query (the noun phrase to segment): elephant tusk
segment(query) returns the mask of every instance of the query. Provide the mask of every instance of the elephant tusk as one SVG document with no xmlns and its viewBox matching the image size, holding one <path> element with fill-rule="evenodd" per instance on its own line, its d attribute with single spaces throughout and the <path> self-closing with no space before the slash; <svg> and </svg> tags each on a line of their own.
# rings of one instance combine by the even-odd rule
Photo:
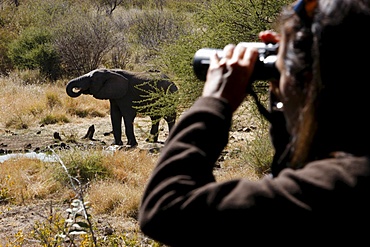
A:
<svg viewBox="0 0 370 247">
<path fill-rule="evenodd" d="M 72 87 L 72 92 L 75 93 L 79 93 L 81 90 L 82 89 L 78 87 L 74 87 L 73 89 Z"/>
</svg>

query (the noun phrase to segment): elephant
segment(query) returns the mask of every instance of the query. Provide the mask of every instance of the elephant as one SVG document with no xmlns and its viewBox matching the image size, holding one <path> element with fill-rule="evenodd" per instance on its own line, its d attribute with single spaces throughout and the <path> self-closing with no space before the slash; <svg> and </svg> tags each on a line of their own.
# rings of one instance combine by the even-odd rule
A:
<svg viewBox="0 0 370 247">
<path fill-rule="evenodd" d="M 163 116 L 155 116 L 151 115 L 147 112 L 154 100 L 148 100 L 148 95 L 156 90 L 163 90 L 167 93 L 174 93 L 178 91 L 177 86 L 164 74 L 156 72 L 135 72 L 119 69 L 110 69 L 102 68 L 93 70 L 81 76 L 75 78 L 69 81 L 66 86 L 66 93 L 71 97 L 79 97 L 81 94 L 92 95 L 95 99 L 110 100 L 110 113 L 112 128 L 114 139 L 113 145 L 123 145 L 122 138 L 122 117 L 125 125 L 125 134 L 127 138 L 126 146 L 130 147 L 134 147 L 138 145 L 137 141 L 134 134 L 134 127 L 133 123 L 137 113 L 150 116 L 151 120 L 151 128 L 150 133 L 151 137 L 145 140 L 149 142 L 158 142 L 159 126 L 159 121 Z M 176 122 L 176 110 L 171 111 L 163 117 L 167 123 L 170 132 Z"/>
</svg>

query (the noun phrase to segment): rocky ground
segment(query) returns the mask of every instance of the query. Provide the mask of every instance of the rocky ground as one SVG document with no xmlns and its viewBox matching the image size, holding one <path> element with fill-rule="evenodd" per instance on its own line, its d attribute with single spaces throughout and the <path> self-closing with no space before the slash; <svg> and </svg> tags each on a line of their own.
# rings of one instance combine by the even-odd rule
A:
<svg viewBox="0 0 370 247">
<path fill-rule="evenodd" d="M 111 131 L 111 125 L 109 116 L 104 118 L 82 119 L 76 119 L 70 123 L 31 127 L 24 130 L 12 130 L 0 128 L 0 166 L 1 164 L 1 158 L 4 158 L 12 154 L 40 152 L 46 151 L 50 147 L 55 149 L 60 148 L 64 148 L 71 145 L 79 145 L 80 147 L 99 146 L 108 148 L 113 141 L 113 135 L 109 134 Z M 4 205 L 0 205 L 0 246 L 8 246 L 6 240 L 8 236 L 13 234 L 20 230 L 29 229 L 32 227 L 35 221 L 43 221 L 42 217 L 48 214 L 48 210 L 50 210 L 50 202 L 44 201 L 33 205 L 14 206 Z M 135 133 L 139 144 L 137 148 L 146 149 L 161 148 L 168 135 L 168 130 L 164 121 L 161 123 L 159 139 L 160 143 L 152 144 L 145 142 L 146 136 L 149 133 L 150 121 L 149 117 L 137 117 L 135 121 Z M 126 219 L 116 219 L 109 216 L 102 216 L 101 222 L 107 223 L 101 225 L 105 230 L 111 227 L 124 229 L 133 228 L 136 223 Z M 251 137 L 253 133 L 254 126 L 239 125 L 242 127 L 230 134 L 230 141 L 235 142 L 239 142 Z M 92 138 L 84 138 L 92 124 L 95 130 Z M 126 142 L 124 135 L 122 140 Z M 37 244 L 32 246 L 38 246 Z"/>
<path fill-rule="evenodd" d="M 0 128 L 0 155 L 12 153 L 37 152 L 41 152 L 50 147 L 53 148 L 62 148 L 66 146 L 77 145 L 84 146 L 108 146 L 114 141 L 113 136 L 111 133 L 111 125 L 109 117 L 103 118 L 77 119 L 70 123 L 43 125 L 31 127 L 27 129 L 17 130 L 12 130 Z M 146 148 L 145 136 L 149 133 L 150 119 L 146 117 L 142 118 L 138 117 L 135 121 L 135 133 L 139 144 L 138 148 Z M 159 142 L 163 142 L 167 137 L 167 127 L 165 122 L 161 123 L 161 130 L 159 138 Z M 95 130 L 93 136 L 84 138 L 92 124 Z M 123 135 L 123 141 L 126 141 Z"/>
<path fill-rule="evenodd" d="M 17 155 L 39 154 L 47 151 L 51 148 L 55 149 L 66 148 L 76 146 L 83 148 L 91 147 L 112 148 L 118 148 L 120 147 L 110 145 L 113 141 L 113 136 L 111 133 L 111 125 L 109 116 L 104 118 L 82 119 L 75 119 L 71 123 L 36 126 L 21 130 L 12 130 L 0 128 L 0 163 L 12 156 Z M 21 230 L 31 229 L 36 221 L 45 222 L 45 216 L 50 214 L 51 203 L 46 200 L 30 205 L 13 206 L 0 204 L 0 246 L 10 246 L 8 238 Z M 161 148 L 168 134 L 168 129 L 165 122 L 161 123 L 159 139 L 159 143 L 152 144 L 145 142 L 145 137 L 149 133 L 150 119 L 146 117 L 137 117 L 135 121 L 135 132 L 138 143 L 138 148 L 144 149 Z M 100 220 L 101 232 L 111 228 L 118 229 L 134 229 L 135 222 L 128 219 L 116 218 L 102 215 Z M 95 130 L 93 136 L 85 138 L 89 128 L 93 124 Z M 123 142 L 127 141 L 123 135 Z M 35 245 L 26 245 L 29 246 L 38 246 L 35 242 Z M 57 205 L 52 206 L 57 208 Z"/>
</svg>

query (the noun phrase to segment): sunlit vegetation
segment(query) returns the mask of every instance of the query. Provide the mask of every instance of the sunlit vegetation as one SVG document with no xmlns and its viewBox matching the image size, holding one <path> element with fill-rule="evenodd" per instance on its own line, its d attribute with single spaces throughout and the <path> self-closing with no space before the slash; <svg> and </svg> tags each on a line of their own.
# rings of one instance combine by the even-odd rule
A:
<svg viewBox="0 0 370 247">
<path fill-rule="evenodd" d="M 179 94 L 173 100 L 179 115 L 191 105 L 200 94 L 203 82 L 197 80 L 192 71 L 192 59 L 195 52 L 202 47 L 221 48 L 227 44 L 248 41 L 257 41 L 258 32 L 265 29 L 273 29 L 274 20 L 283 5 L 294 1 L 235 0 L 206 0 L 202 1 L 154 0 L 111 1 L 93 0 L 74 1 L 66 0 L 11 0 L 0 3 L 0 129 L 26 130 L 32 126 L 62 124 L 75 121 L 80 118 L 109 118 L 109 102 L 82 95 L 78 100 L 71 99 L 65 92 L 65 86 L 68 80 L 100 67 L 117 68 L 135 71 L 159 70 L 167 74 L 179 86 Z M 40 212 L 36 208 L 34 213 L 44 215 L 44 220 L 36 223 L 30 231 L 21 231 L 7 238 L 7 246 L 60 246 L 68 242 L 72 246 L 162 246 L 142 235 L 136 221 L 141 194 L 159 155 L 138 150 L 109 152 L 105 150 L 83 150 L 71 149 L 60 152 L 53 150 L 58 158 L 58 162 L 45 162 L 35 159 L 21 158 L 11 159 L 1 163 L 0 176 L 0 198 L 1 214 L 13 206 L 36 204 L 40 201 L 50 202 L 50 210 Z M 268 172 L 272 151 L 268 137 L 268 125 L 248 98 L 245 105 L 237 111 L 231 132 L 251 128 L 254 134 L 247 140 L 229 143 L 215 170 L 215 176 L 219 181 L 242 177 L 256 180 Z M 117 230 L 108 234 L 102 230 L 101 215 L 124 218 L 128 224 L 113 227 Z"/>
</svg>

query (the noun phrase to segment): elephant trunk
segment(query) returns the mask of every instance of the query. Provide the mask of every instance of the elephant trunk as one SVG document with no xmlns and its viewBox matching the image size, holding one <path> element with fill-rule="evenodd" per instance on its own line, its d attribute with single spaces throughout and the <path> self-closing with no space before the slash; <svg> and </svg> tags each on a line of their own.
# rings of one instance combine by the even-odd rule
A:
<svg viewBox="0 0 370 247">
<path fill-rule="evenodd" d="M 76 78 L 68 82 L 67 86 L 66 87 L 66 93 L 71 97 L 77 97 L 81 95 L 83 91 L 83 90 L 81 86 L 80 78 Z"/>
</svg>

